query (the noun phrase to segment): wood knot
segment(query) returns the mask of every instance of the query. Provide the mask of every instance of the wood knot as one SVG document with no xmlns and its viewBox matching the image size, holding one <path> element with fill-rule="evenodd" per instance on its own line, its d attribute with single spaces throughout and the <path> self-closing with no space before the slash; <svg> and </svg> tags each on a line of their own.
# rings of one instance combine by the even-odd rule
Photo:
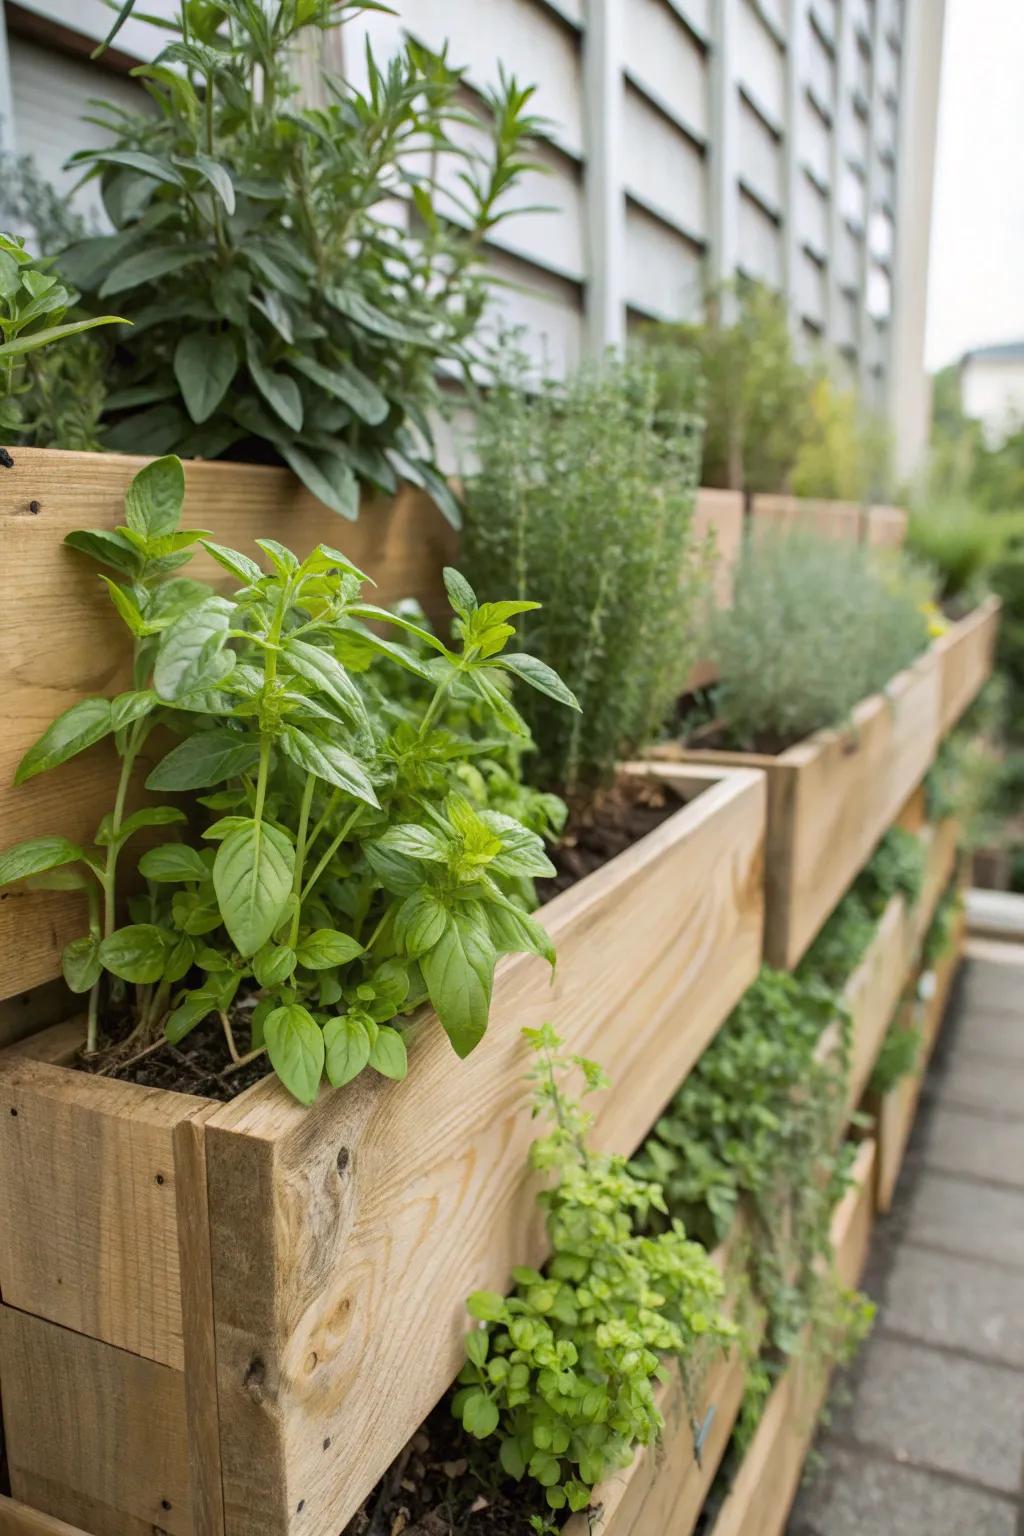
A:
<svg viewBox="0 0 1024 1536">
<path fill-rule="evenodd" d="M 348 1147 L 342 1147 L 338 1152 L 336 1161 L 337 1169 L 339 1176 L 344 1176 L 349 1167 L 351 1159 L 351 1155 Z"/>
<path fill-rule="evenodd" d="M 0 467 L 9 469 L 14 467 L 14 461 L 9 451 L 5 448 L 0 448 Z"/>
<path fill-rule="evenodd" d="M 244 1387 L 254 1402 L 259 1403 L 263 1401 L 266 1378 L 266 1367 L 262 1357 L 256 1356 L 249 1363 L 244 1378 Z"/>
<path fill-rule="evenodd" d="M 32 499 L 29 504 L 29 512 L 34 515 L 38 515 L 41 511 L 41 505 L 38 500 Z"/>
</svg>

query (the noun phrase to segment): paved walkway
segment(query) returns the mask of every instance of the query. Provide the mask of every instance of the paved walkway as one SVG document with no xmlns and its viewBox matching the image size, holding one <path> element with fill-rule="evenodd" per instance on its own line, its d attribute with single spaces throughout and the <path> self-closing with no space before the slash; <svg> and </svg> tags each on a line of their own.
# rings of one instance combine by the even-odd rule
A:
<svg viewBox="0 0 1024 1536">
<path fill-rule="evenodd" d="M 877 1224 L 864 1286 L 879 1307 L 875 1327 L 854 1368 L 836 1383 L 828 1421 L 817 1437 L 818 1470 L 810 1473 L 792 1514 L 787 1536 L 1024 1536 L 1024 949 L 976 942 L 960 975 L 928 1078 L 892 1213 Z"/>
</svg>

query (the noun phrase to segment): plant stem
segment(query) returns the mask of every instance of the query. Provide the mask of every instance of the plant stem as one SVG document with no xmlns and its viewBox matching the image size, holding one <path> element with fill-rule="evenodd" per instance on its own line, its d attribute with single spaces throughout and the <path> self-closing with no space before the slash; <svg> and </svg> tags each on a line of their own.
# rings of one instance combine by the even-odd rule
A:
<svg viewBox="0 0 1024 1536">
<path fill-rule="evenodd" d="M 453 674 L 449 674 L 437 687 L 419 727 L 418 738 L 421 739 L 425 736 L 451 685 Z"/>
<path fill-rule="evenodd" d="M 297 945 L 301 908 L 302 877 L 307 843 L 307 830 L 311 803 L 317 776 L 308 772 L 301 805 L 296 842 L 296 853 L 293 882 L 293 892 L 295 899 L 289 938 L 289 945 L 293 950 Z"/>
<path fill-rule="evenodd" d="M 348 836 L 351 830 L 361 813 L 361 806 L 357 805 L 346 819 L 340 831 L 331 842 L 300 893 L 300 902 L 305 900 L 335 853 L 342 843 Z"/>
</svg>

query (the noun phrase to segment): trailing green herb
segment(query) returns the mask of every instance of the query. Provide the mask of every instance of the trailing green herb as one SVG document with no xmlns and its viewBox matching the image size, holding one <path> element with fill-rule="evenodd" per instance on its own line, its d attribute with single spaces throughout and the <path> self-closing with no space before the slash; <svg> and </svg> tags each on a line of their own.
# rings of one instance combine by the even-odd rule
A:
<svg viewBox="0 0 1024 1536">
<path fill-rule="evenodd" d="M 859 701 L 881 689 L 928 645 L 928 628 L 917 585 L 903 576 L 898 565 L 880 566 L 869 550 L 804 532 L 762 532 L 746 541 L 736 573 L 732 606 L 710 613 L 706 652 L 717 665 L 720 681 L 714 693 L 715 714 L 727 741 L 741 748 L 777 752 L 821 728 L 841 726 Z"/>
<path fill-rule="evenodd" d="M 533 1072 L 536 1112 L 546 1115 L 555 1129 L 532 1145 L 530 1166 L 556 1179 L 540 1196 L 553 1255 L 544 1272 L 518 1267 L 511 1296 L 479 1291 L 469 1298 L 469 1311 L 485 1325 L 466 1336 L 466 1360 L 452 1408 L 467 1431 L 479 1439 L 499 1438 L 501 1467 L 514 1480 L 527 1476 L 543 1486 L 551 1510 L 584 1510 L 596 1483 L 630 1463 L 638 1445 L 652 1444 L 664 1425 L 653 1394 L 665 1355 L 688 1360 L 697 1349 L 731 1341 L 736 1331 L 720 1312 L 723 1281 L 707 1255 L 674 1220 L 657 1236 L 639 1232 L 652 1210 L 665 1211 L 660 1186 L 632 1173 L 623 1158 L 593 1151 L 587 1143 L 592 1117 L 570 1098 L 559 1080 L 574 1066 L 583 1073 L 585 1094 L 608 1086 L 608 1080 L 594 1062 L 558 1054 L 561 1042 L 550 1026 L 524 1033 L 538 1059 Z M 541 1517 L 533 1517 L 534 1531 L 553 1530 Z"/>
<path fill-rule="evenodd" d="M 901 1007 L 889 1029 L 873 1068 L 870 1083 L 871 1093 L 882 1098 L 890 1092 L 903 1077 L 913 1074 L 917 1070 L 923 1038 L 922 1031 L 916 1023 L 908 1022 Z"/>
<path fill-rule="evenodd" d="M 895 825 L 885 833 L 872 857 L 826 922 L 797 968 L 800 976 L 818 978 L 837 990 L 842 988 L 863 957 L 876 932 L 877 925 L 891 899 L 900 894 L 909 907 L 914 907 L 921 893 L 925 873 L 926 851 L 921 838 Z"/>
<path fill-rule="evenodd" d="M 527 696 L 522 704 L 537 746 L 539 779 L 572 791 L 586 791 L 610 778 L 623 752 L 656 734 L 687 676 L 695 638 L 694 611 L 706 572 L 705 551 L 694 541 L 693 516 L 701 426 L 696 416 L 661 417 L 654 372 L 644 359 L 609 360 L 583 370 L 564 383 L 545 382 L 534 395 L 528 392 L 521 358 L 506 367 L 480 409 L 476 445 L 480 468 L 468 487 L 464 557 L 470 574 L 485 596 L 495 595 L 512 581 L 517 594 L 536 593 L 545 606 L 516 620 L 520 641 L 573 682 L 583 707 L 581 715 L 565 719 L 554 700 Z"/>
<path fill-rule="evenodd" d="M 462 363 L 488 298 L 482 243 L 514 208 L 509 194 L 529 164 L 525 144 L 541 123 L 527 112 L 532 91 L 503 73 L 497 88 L 484 94 L 480 115 L 465 107 L 463 73 L 412 40 L 383 68 L 367 53 L 365 94 L 344 80 L 324 75 L 325 105 L 301 108 L 292 75 L 295 52 L 348 17 L 378 7 L 367 0 L 273 0 L 182 0 L 178 14 L 159 23 L 172 37 L 154 62 L 136 69 L 158 111 L 134 114 L 110 105 L 97 120 L 106 142 L 73 155 L 71 163 L 98 179 L 113 232 L 83 240 L 61 255 L 61 270 L 86 293 L 116 297 L 135 325 L 110 358 L 107 447 L 207 457 L 269 452 L 285 460 L 316 497 L 347 517 L 357 516 L 360 483 L 391 494 L 401 478 L 426 487 L 454 523 L 459 510 L 434 460 L 430 413 L 441 404 L 438 366 Z"/>
<path fill-rule="evenodd" d="M 231 1057 L 239 1061 L 231 1018 L 248 1015 L 249 1054 L 266 1050 L 273 1067 L 297 1099 L 312 1101 L 323 1077 L 339 1087 L 368 1065 L 393 1078 L 406 1073 L 406 1041 L 392 1022 L 429 999 L 459 1056 L 469 1054 L 486 1030 L 494 966 L 500 953 L 527 950 L 555 963 L 550 939 L 529 913 L 533 879 L 553 872 L 538 833 L 487 803 L 486 781 L 473 804 L 464 776 L 487 743 L 448 722 L 449 706 L 491 724 L 498 755 L 510 734 L 529 737 L 507 694 L 513 674 L 575 708 L 575 699 L 554 672 L 530 655 L 504 652 L 526 600 L 482 605 L 457 571 L 445 572 L 458 644 L 453 649 L 403 614 L 393 614 L 363 600 L 365 577 L 338 550 L 321 545 L 302 560 L 272 539 L 258 541 L 269 575 L 247 554 L 220 546 L 199 530 L 179 529 L 185 481 L 180 461 L 170 456 L 147 465 L 127 490 L 124 527 L 71 533 L 68 543 L 116 573 L 102 578 L 134 642 L 132 690 L 114 697 L 86 698 L 63 713 L 23 758 L 15 779 L 20 784 L 112 735 L 121 762 L 115 802 L 86 849 L 59 837 L 36 838 L 0 854 L 0 886 L 20 880 L 84 892 L 89 928 L 64 951 L 64 975 L 72 991 L 89 994 L 86 1050 L 97 1052 L 103 1008 L 134 984 L 130 1035 L 120 1055 L 145 1049 L 161 1035 L 176 1044 L 209 1015 L 220 1016 Z M 126 811 L 134 768 L 158 724 L 182 738 L 151 770 L 145 787 L 158 795 L 196 796 L 206 813 L 199 846 L 176 840 L 146 850 L 137 862 L 147 893 L 128 902 L 129 924 L 118 922 L 119 859 L 126 842 L 145 827 L 185 825 L 185 811 L 170 802 Z M 418 706 L 396 719 L 361 673 L 371 655 L 422 684 Z M 235 581 L 231 596 L 176 574 L 198 540 Z M 431 659 L 368 626 L 386 625 L 415 641 Z"/>
<path fill-rule="evenodd" d="M 819 981 L 765 968 L 707 1049 L 631 1165 L 638 1176 L 662 1184 L 668 1216 L 651 1216 L 653 1229 L 677 1217 L 710 1248 L 728 1236 L 741 1205 L 753 1224 L 747 1249 L 754 1294 L 767 1306 L 771 1342 L 783 1352 L 793 1351 L 817 1301 L 822 1263 L 830 1255 L 829 1230 L 832 1209 L 846 1184 L 850 1153 L 836 1145 L 844 1104 L 846 1047 L 841 1031 L 832 1050 L 821 1047 L 824 1032 L 843 1015 L 834 991 Z"/>
</svg>

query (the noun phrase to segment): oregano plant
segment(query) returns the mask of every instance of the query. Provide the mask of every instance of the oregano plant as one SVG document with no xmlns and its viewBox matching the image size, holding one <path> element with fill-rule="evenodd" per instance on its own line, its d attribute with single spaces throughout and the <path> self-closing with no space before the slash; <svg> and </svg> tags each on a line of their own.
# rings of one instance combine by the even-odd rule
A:
<svg viewBox="0 0 1024 1536">
<path fill-rule="evenodd" d="M 180 460 L 168 456 L 145 467 L 127 491 L 123 527 L 71 533 L 68 544 L 114 572 L 101 578 L 132 639 L 132 688 L 118 696 L 86 698 L 63 713 L 28 752 L 17 770 L 18 784 L 113 736 L 120 764 L 114 804 L 86 848 L 54 835 L 30 840 L 0 854 L 0 886 L 20 880 L 83 891 L 88 929 L 64 951 L 64 976 L 74 992 L 88 994 L 86 1052 L 98 1052 L 105 1013 L 120 1007 L 131 1023 L 115 1059 L 147 1049 L 163 1035 L 176 1044 L 208 1017 L 219 1018 L 234 1062 L 262 1052 L 297 1099 L 312 1101 L 323 1077 L 340 1087 L 368 1066 L 392 1078 L 406 1073 L 406 1045 L 398 1021 L 429 1000 L 459 1056 L 469 1054 L 486 1031 L 494 966 L 500 953 L 527 950 L 555 964 L 551 941 L 530 913 L 533 879 L 552 872 L 540 834 L 478 797 L 460 773 L 481 751 L 478 739 L 445 723 L 450 705 L 457 723 L 469 697 L 499 738 L 527 733 L 508 696 L 513 675 L 573 708 L 577 702 L 555 673 L 528 654 L 504 652 L 523 601 L 481 605 L 459 572 L 445 572 L 457 639 L 451 647 L 413 619 L 364 600 L 367 577 L 339 551 L 322 544 L 302 559 L 271 538 L 256 541 L 268 568 L 196 530 L 179 528 L 185 481 Z M 396 719 L 366 680 L 367 657 L 418 680 L 417 706 Z M 163 802 L 126 812 L 135 767 L 158 725 L 180 738 L 150 769 L 145 786 Z M 138 831 L 173 827 L 173 840 L 146 849 L 136 863 L 146 893 L 123 898 L 121 852 Z M 232 578 L 227 592 L 176 574 L 198 542 Z M 234 1034 L 241 1019 L 249 1036 L 243 1053 Z"/>
<path fill-rule="evenodd" d="M 510 1295 L 479 1291 L 469 1297 L 468 1310 L 483 1326 L 469 1332 L 453 1410 L 471 1436 L 497 1440 L 501 1467 L 513 1480 L 528 1477 L 542 1486 L 551 1511 L 585 1509 L 598 1482 L 629 1464 L 639 1446 L 654 1442 L 664 1425 L 654 1394 L 666 1357 L 689 1358 L 698 1348 L 726 1344 L 736 1331 L 720 1310 L 724 1282 L 709 1257 L 676 1220 L 655 1236 L 641 1230 L 650 1211 L 666 1211 L 661 1187 L 632 1173 L 623 1157 L 596 1151 L 588 1144 L 592 1118 L 569 1093 L 562 1079 L 575 1068 L 582 1074 L 584 1095 L 609 1086 L 607 1077 L 592 1060 L 562 1054 L 562 1041 L 550 1025 L 523 1033 L 537 1060 L 532 1072 L 536 1110 L 553 1128 L 531 1146 L 530 1166 L 553 1180 L 539 1195 L 553 1255 L 543 1271 L 518 1266 Z M 534 1530 L 552 1529 L 541 1517 L 534 1517 Z"/>
</svg>

